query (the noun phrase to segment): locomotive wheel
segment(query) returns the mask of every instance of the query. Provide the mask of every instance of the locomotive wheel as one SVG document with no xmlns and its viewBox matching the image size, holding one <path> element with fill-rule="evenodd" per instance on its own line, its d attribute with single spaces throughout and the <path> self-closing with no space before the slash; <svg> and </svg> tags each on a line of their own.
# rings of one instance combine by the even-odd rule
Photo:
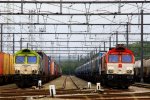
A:
<svg viewBox="0 0 150 100">
<path fill-rule="evenodd" d="M 107 85 L 105 83 L 105 81 L 102 77 L 101 82 L 101 86 L 105 87 L 103 86 Z"/>
<path fill-rule="evenodd" d="M 22 82 L 20 83 L 15 84 L 20 88 L 24 88 L 24 83 Z"/>
<path fill-rule="evenodd" d="M 3 85 L 5 83 L 3 78 L 0 78 L 0 85 Z"/>
<path fill-rule="evenodd" d="M 124 89 L 128 89 L 128 86 L 124 86 Z"/>
</svg>

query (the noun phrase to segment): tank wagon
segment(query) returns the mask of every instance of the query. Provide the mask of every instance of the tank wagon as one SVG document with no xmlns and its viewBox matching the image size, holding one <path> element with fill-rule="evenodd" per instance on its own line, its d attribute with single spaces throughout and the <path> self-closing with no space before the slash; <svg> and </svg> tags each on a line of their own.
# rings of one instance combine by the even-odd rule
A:
<svg viewBox="0 0 150 100">
<path fill-rule="evenodd" d="M 39 84 L 38 83 L 38 80 L 42 80 L 43 84 L 44 83 L 52 79 L 54 79 L 53 77 L 55 76 L 56 79 L 56 77 L 55 73 L 54 76 L 51 76 L 51 70 L 50 70 L 52 66 L 50 66 L 50 62 L 49 58 L 44 52 L 40 51 L 35 51 L 27 49 L 23 49 L 25 50 L 21 50 L 15 53 L 14 59 L 15 75 L 15 79 L 14 77 L 16 85 L 20 87 L 29 87 L 35 85 Z"/>
<path fill-rule="evenodd" d="M 13 81 L 14 73 L 15 73 L 14 68 L 13 57 L 14 56 L 7 53 L 1 52 L 0 53 L 0 85 L 2 85 L 10 83 L 14 82 Z"/>
<path fill-rule="evenodd" d="M 144 82 L 149 83 L 150 83 L 150 59 L 143 59 L 143 78 Z M 141 60 L 137 60 L 139 61 L 136 61 L 134 66 L 134 70 L 135 74 L 134 72 L 135 81 L 140 82 L 141 76 L 140 72 L 141 74 Z"/>
<path fill-rule="evenodd" d="M 116 47 L 111 49 L 107 52 L 102 54 L 101 52 L 99 55 L 100 56 L 97 56 L 92 59 L 88 62 L 75 69 L 76 76 L 77 76 L 86 80 L 91 81 L 95 83 L 97 82 L 101 82 L 101 85 L 104 86 L 104 85 L 107 86 L 123 88 L 128 88 L 130 85 L 134 83 L 134 61 L 135 63 L 134 55 L 131 50 L 130 50 L 126 48 L 122 45 L 117 45 Z"/>
</svg>

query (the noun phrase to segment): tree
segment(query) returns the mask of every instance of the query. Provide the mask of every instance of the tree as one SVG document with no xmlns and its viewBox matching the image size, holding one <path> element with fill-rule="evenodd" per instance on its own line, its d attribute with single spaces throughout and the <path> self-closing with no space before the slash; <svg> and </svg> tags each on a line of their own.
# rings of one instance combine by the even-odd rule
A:
<svg viewBox="0 0 150 100">
<path fill-rule="evenodd" d="M 134 43 L 129 45 L 129 50 L 130 48 L 133 52 L 135 56 L 135 59 L 138 60 L 141 58 L 141 43 L 139 42 Z M 143 51 L 144 56 L 143 54 L 144 58 L 145 59 L 150 58 L 150 42 L 145 41 L 143 44 L 143 49 L 144 53 Z"/>
</svg>

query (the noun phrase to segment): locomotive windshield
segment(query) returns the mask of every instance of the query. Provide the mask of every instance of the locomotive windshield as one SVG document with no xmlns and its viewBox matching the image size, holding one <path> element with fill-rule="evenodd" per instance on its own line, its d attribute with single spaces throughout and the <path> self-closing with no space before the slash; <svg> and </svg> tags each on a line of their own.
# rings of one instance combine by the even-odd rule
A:
<svg viewBox="0 0 150 100">
<path fill-rule="evenodd" d="M 23 56 L 16 56 L 16 63 L 19 64 L 23 64 L 25 61 L 25 57 Z"/>
<path fill-rule="evenodd" d="M 119 56 L 117 55 L 109 55 L 109 62 L 111 63 L 115 63 L 119 62 Z"/>
<path fill-rule="evenodd" d="M 131 55 L 122 55 L 122 63 L 131 63 L 132 62 L 132 58 Z"/>
<path fill-rule="evenodd" d="M 35 56 L 28 56 L 27 59 L 28 59 L 28 63 L 33 64 L 35 64 L 37 61 L 37 57 Z"/>
</svg>

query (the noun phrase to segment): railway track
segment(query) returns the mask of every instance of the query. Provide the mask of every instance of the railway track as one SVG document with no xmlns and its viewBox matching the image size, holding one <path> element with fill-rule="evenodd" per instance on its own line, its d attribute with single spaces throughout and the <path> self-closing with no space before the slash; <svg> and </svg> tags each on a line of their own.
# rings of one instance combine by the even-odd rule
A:
<svg viewBox="0 0 150 100">
<path fill-rule="evenodd" d="M 63 83 L 62 89 L 65 89 L 66 85 L 67 75 Z"/>
<path fill-rule="evenodd" d="M 72 82 L 77 89 L 80 89 L 73 79 L 71 78 L 73 77 L 69 76 Z"/>
<path fill-rule="evenodd" d="M 80 89 L 73 79 L 72 78 L 71 76 L 66 76 L 66 77 L 63 83 L 62 89 L 67 89 L 67 81 L 68 83 L 71 82 L 73 84 L 76 89 Z M 71 89 L 72 89 L 72 88 L 71 87 Z"/>
<path fill-rule="evenodd" d="M 112 100 L 116 99 L 121 100 L 135 100 L 133 99 L 140 100 L 149 100 L 150 98 L 150 89 L 141 87 L 134 86 L 128 87 L 130 88 L 126 90 L 120 89 L 104 88 L 104 90 L 103 92 L 99 92 L 95 91 L 96 87 L 91 89 L 82 89 L 81 83 L 86 85 L 87 83 L 87 82 L 80 80 L 80 81 L 75 78 L 76 77 L 68 76 L 63 76 L 63 78 L 55 82 L 58 83 L 63 83 L 59 85 L 63 88 L 56 89 L 56 93 L 57 93 L 55 97 L 57 99 L 74 99 L 72 100 L 76 99 L 77 100 L 82 99 L 86 100 L 87 99 L 95 99 L 102 100 L 100 99 Z M 31 98 L 35 99 L 42 100 L 41 98 L 47 98 L 43 100 L 50 100 L 52 99 L 49 94 L 49 89 L 45 89 L 43 88 L 39 89 L 31 88 L 26 88 L 22 89 L 17 87 L 18 86 L 12 85 L 8 85 L 4 86 L 0 86 L 0 100 L 9 100 L 9 99 L 14 100 L 18 99 L 21 100 L 26 100 L 27 98 Z M 80 85 L 80 90 L 79 88 Z"/>
<path fill-rule="evenodd" d="M 140 83 L 136 83 L 131 86 L 143 87 L 141 88 L 146 88 L 150 89 L 150 84 Z"/>
<path fill-rule="evenodd" d="M 20 99 L 18 100 L 26 100 L 27 97 L 32 97 L 39 96 L 43 95 L 41 96 L 48 95 L 49 94 L 49 90 L 43 90 L 45 89 L 41 90 L 43 89 L 39 90 L 41 89 L 30 88 L 26 88 L 22 89 L 17 87 L 18 86 L 12 85 L 9 85 L 5 86 L 0 86 L 0 100 L 6 100 L 4 99 L 9 100 L 11 99 L 12 100 Z"/>
</svg>

